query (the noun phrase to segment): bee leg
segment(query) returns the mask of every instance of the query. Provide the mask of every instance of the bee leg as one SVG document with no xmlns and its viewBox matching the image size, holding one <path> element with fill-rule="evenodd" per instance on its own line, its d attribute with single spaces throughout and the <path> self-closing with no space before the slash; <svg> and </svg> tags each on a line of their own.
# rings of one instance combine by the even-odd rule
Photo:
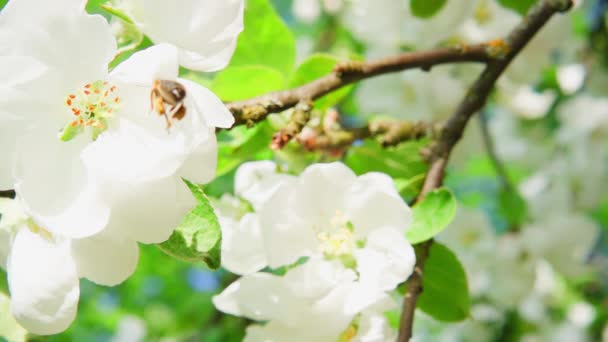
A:
<svg viewBox="0 0 608 342">
<path fill-rule="evenodd" d="M 186 108 L 181 102 L 172 108 L 171 113 L 170 113 L 172 118 L 179 120 L 182 120 L 183 118 L 186 114 Z"/>
</svg>

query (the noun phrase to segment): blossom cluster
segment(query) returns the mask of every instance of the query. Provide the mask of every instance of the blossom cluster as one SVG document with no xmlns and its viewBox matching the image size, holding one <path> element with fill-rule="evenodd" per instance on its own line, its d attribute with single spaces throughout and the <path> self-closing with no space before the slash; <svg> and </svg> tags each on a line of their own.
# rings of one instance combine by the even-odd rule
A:
<svg viewBox="0 0 608 342">
<path fill-rule="evenodd" d="M 235 185 L 236 198 L 226 194 L 215 205 L 220 216 L 223 234 L 222 253 L 224 268 L 243 276 L 214 298 L 214 303 L 220 311 L 267 323 L 252 325 L 247 330 L 246 341 L 336 341 L 341 335 L 352 341 L 390 341 L 395 339 L 395 332 L 389 325 L 385 313 L 396 308 L 397 303 L 390 297 L 398 285 L 406 280 L 413 271 L 415 256 L 413 249 L 405 237 L 405 233 L 412 220 L 411 211 L 398 193 L 391 178 L 384 174 L 373 172 L 357 176 L 342 163 L 314 164 L 306 168 L 298 177 L 280 172 L 277 165 L 269 161 L 244 163 L 236 172 Z"/>
<path fill-rule="evenodd" d="M 234 121 L 232 114 L 212 92 L 197 83 L 179 77 L 179 67 L 200 71 L 215 71 L 227 65 L 235 49 L 238 34 L 243 30 L 243 0 L 182 2 L 179 6 L 167 6 L 164 1 L 123 1 L 122 6 L 135 25 L 156 44 L 133 54 L 110 70 L 111 63 L 118 57 L 117 42 L 109 22 L 104 17 L 85 13 L 86 0 L 64 0 L 44 2 L 33 0 L 11 0 L 0 13 L 0 37 L 1 45 L 0 82 L 4 95 L 0 101 L 0 146 L 3 162 L 0 168 L 0 190 L 15 189 L 18 198 L 1 202 L 2 266 L 7 270 L 12 314 L 23 327 L 35 334 L 53 334 L 65 330 L 75 318 L 79 296 L 79 278 L 86 278 L 101 285 L 117 285 L 133 273 L 138 260 L 138 243 L 150 244 L 165 241 L 195 201 L 182 178 L 198 183 L 206 183 L 214 177 L 217 160 L 216 127 L 231 127 Z"/>
</svg>

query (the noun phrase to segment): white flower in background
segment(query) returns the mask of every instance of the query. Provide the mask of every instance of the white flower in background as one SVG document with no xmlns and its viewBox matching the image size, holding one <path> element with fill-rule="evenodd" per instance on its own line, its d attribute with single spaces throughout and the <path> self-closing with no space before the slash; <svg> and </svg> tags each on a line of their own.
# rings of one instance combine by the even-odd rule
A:
<svg viewBox="0 0 608 342">
<path fill-rule="evenodd" d="M 557 79 L 559 86 L 563 93 L 570 95 L 575 93 L 582 88 L 584 84 L 586 75 L 586 70 L 584 65 L 580 64 L 567 64 L 559 67 L 557 71 Z"/>
<path fill-rule="evenodd" d="M 434 46 L 456 34 L 454 28 L 459 26 L 470 14 L 472 7 L 470 2 L 448 2 L 431 18 L 418 18 L 411 13 L 409 1 L 395 0 L 353 0 L 348 2 L 342 17 L 344 23 L 358 39 L 371 46 L 394 49 L 402 45 L 406 45 L 416 48 L 426 48 Z"/>
<path fill-rule="evenodd" d="M 537 258 L 542 258 L 548 261 L 556 271 L 568 277 L 575 277 L 580 275 L 589 270 L 586 261 L 600 233 L 599 229 L 592 220 L 584 216 L 566 212 L 560 214 L 548 216 L 543 220 L 526 227 L 522 231 L 522 239 L 528 246 L 528 250 L 535 254 Z"/>
<path fill-rule="evenodd" d="M 399 74 L 387 75 L 362 82 L 357 89 L 357 100 L 361 111 L 366 114 L 380 114 L 402 119 L 415 120 L 441 119 L 449 116 L 463 97 L 466 87 L 465 82 L 454 74 L 456 70 L 449 66 L 437 66 L 430 73 L 419 70 L 409 70 Z"/>
<path fill-rule="evenodd" d="M 321 14 L 321 5 L 319 0 L 294 0 L 292 4 L 292 11 L 295 17 L 299 20 L 306 23 L 311 23 L 315 21 Z"/>
<path fill-rule="evenodd" d="M 506 234 L 501 236 L 496 245 L 494 255 L 489 266 L 491 287 L 487 292 L 488 297 L 501 307 L 510 308 L 517 306 L 526 296 L 534 285 L 537 260 L 534 253 L 528 249 L 528 245 L 520 235 L 516 234 Z"/>
<path fill-rule="evenodd" d="M 343 5 L 343 0 L 294 0 L 292 4 L 292 11 L 295 17 L 299 20 L 305 23 L 312 23 L 320 17 L 322 10 L 330 14 L 335 14 L 340 11 Z"/>
<path fill-rule="evenodd" d="M 560 133 L 560 138 L 564 141 L 571 141 L 590 136 L 597 132 L 608 132 L 608 98 L 597 97 L 586 94 L 582 94 L 574 97 L 561 105 L 558 110 L 558 117 L 564 129 Z"/>
<path fill-rule="evenodd" d="M 483 294 L 491 290 L 489 267 L 494 254 L 497 242 L 497 238 L 490 223 L 482 212 L 461 207 L 450 225 L 437 236 L 437 240 L 449 247 L 458 257 L 462 264 L 467 274 L 468 285 L 471 293 L 474 296 Z"/>
<path fill-rule="evenodd" d="M 11 297 L 11 313 L 24 328 L 31 332 L 43 335 L 59 333 L 67 328 L 75 318 L 79 296 L 79 278 L 85 277 L 104 285 L 117 285 L 133 273 L 138 260 L 138 249 L 135 243 L 122 243 L 104 235 L 81 239 L 71 239 L 46 231 L 25 215 L 19 206 L 18 200 L 0 199 L 0 234 L 9 237 L 8 243 L 2 245 L 2 254 L 7 255 L 6 263 L 1 266 L 6 269 Z"/>
<path fill-rule="evenodd" d="M 516 114 L 526 119 L 537 119 L 546 115 L 553 104 L 557 96 L 554 91 L 548 90 L 541 92 L 536 91 L 531 87 L 526 85 L 524 86 L 505 85 L 509 82 L 502 82 L 499 95 L 507 107 L 511 109 Z"/>
<path fill-rule="evenodd" d="M 239 33 L 243 30 L 244 0 L 181 0 L 178 5 L 162 0 L 123 0 L 122 5 L 132 17 L 138 27 L 155 43 L 169 43 L 177 47 L 179 52 L 179 64 L 190 69 L 202 71 L 216 71 L 226 67 L 235 49 Z"/>
</svg>

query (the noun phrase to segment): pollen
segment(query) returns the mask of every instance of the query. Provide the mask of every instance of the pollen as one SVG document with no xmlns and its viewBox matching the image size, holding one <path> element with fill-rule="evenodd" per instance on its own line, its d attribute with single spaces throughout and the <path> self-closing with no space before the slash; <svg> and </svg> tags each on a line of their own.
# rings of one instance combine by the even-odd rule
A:
<svg viewBox="0 0 608 342">
<path fill-rule="evenodd" d="M 107 128 L 107 121 L 117 109 L 120 99 L 115 93 L 118 88 L 104 81 L 97 81 L 85 84 L 81 89 L 74 93 L 67 95 L 65 102 L 71 113 L 74 118 L 70 120 L 69 124 L 60 131 L 59 136 L 61 140 L 66 141 L 70 140 L 83 131 L 86 126 L 92 131 L 93 140 Z"/>
</svg>

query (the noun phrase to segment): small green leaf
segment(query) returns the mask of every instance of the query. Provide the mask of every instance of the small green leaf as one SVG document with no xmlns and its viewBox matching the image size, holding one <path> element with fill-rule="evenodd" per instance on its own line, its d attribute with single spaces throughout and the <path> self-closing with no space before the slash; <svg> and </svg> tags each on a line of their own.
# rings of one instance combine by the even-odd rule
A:
<svg viewBox="0 0 608 342">
<path fill-rule="evenodd" d="M 422 283 L 423 291 L 418 300 L 417 307 L 438 320 L 451 322 L 464 320 L 469 316 L 470 302 L 466 274 L 462 266 L 455 255 L 446 247 L 436 242 L 434 242 L 430 249 L 428 258 L 425 263 L 424 268 L 423 285 Z"/>
<path fill-rule="evenodd" d="M 410 0 L 410 8 L 413 15 L 422 18 L 429 18 L 433 16 L 440 11 L 445 4 L 447 0 Z"/>
<path fill-rule="evenodd" d="M 498 210 L 502 217 L 504 217 L 510 225 L 518 226 L 524 223 L 528 216 L 527 203 L 517 191 L 513 191 L 503 187 L 499 193 L 498 204 Z"/>
<path fill-rule="evenodd" d="M 535 4 L 538 0 L 498 0 L 499 3 L 504 7 L 508 8 L 517 12 L 520 14 L 525 15 L 531 7 L 531 6 Z"/>
<path fill-rule="evenodd" d="M 407 230 L 406 235 L 411 244 L 416 244 L 432 238 L 444 229 L 453 219 L 455 215 L 457 206 L 455 198 L 449 190 L 442 188 L 428 193 L 424 199 L 413 207 L 413 225 Z"/>
<path fill-rule="evenodd" d="M 240 100 L 260 95 L 269 92 L 284 89 L 286 81 L 283 74 L 275 69 L 261 65 L 252 65 L 248 66 L 235 66 L 227 68 L 218 73 L 211 86 L 211 90 L 224 101 L 233 101 Z"/>
<path fill-rule="evenodd" d="M 299 86 L 326 75 L 331 72 L 338 62 L 338 59 L 330 55 L 324 54 L 316 54 L 309 57 L 298 66 L 291 78 L 290 87 L 294 87 Z M 320 98 L 315 101 L 315 107 L 321 109 L 326 109 L 338 103 L 347 96 L 353 86 L 347 86 L 333 92 Z"/>
<path fill-rule="evenodd" d="M 295 40 L 291 32 L 276 12 L 268 0 L 246 0 L 244 23 L 244 30 L 239 36 L 236 50 L 231 61 L 231 66 L 246 65 L 265 65 L 279 70 L 285 74 L 289 74 L 292 70 L 295 62 L 296 50 Z"/>
<path fill-rule="evenodd" d="M 219 136 L 220 139 L 227 139 L 227 141 L 220 141 L 218 151 L 218 156 L 217 177 L 221 176 L 231 171 L 245 161 L 256 159 L 256 155 L 261 152 L 268 149 L 274 131 L 267 122 L 261 122 L 251 129 L 243 126 L 239 126 L 229 131 L 222 132 Z"/>
<path fill-rule="evenodd" d="M 396 184 L 399 186 L 400 193 L 405 197 L 412 195 L 415 196 L 419 191 L 425 175 L 428 170 L 428 166 L 421 155 L 420 150 L 427 145 L 427 141 L 423 140 L 405 142 L 393 147 L 382 147 L 376 140 L 366 140 L 360 145 L 350 149 L 345 159 L 345 163 L 358 175 L 373 171 L 385 173 L 397 180 Z"/>
<path fill-rule="evenodd" d="M 219 268 L 221 259 L 221 229 L 216 215 L 201 187 L 198 186 L 184 179 L 185 184 L 191 189 L 193 196 L 199 201 L 198 205 L 187 214 L 168 240 L 158 245 L 161 250 L 174 257 L 189 262 L 197 262 L 202 261 L 206 263 L 209 268 L 214 269 Z"/>
</svg>

